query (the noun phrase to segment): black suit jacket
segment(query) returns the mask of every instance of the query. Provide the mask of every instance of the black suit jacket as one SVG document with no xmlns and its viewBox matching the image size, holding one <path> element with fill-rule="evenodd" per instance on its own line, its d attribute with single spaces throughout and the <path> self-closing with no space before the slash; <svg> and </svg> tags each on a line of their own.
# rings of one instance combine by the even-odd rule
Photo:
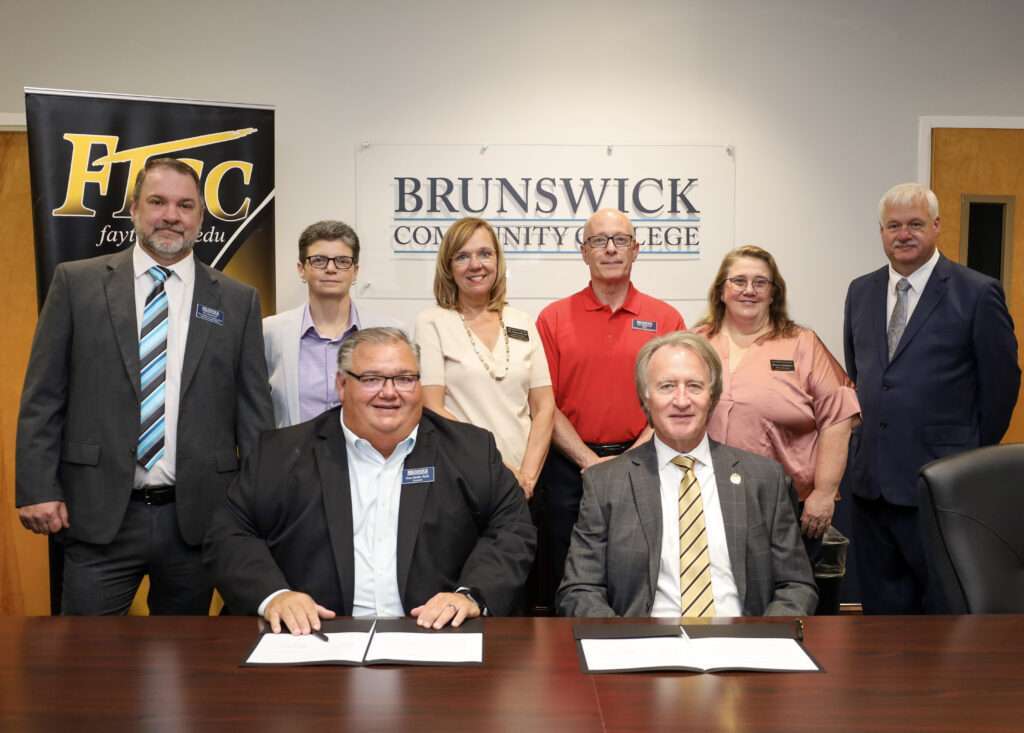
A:
<svg viewBox="0 0 1024 733">
<path fill-rule="evenodd" d="M 20 506 L 62 499 L 68 506 L 71 537 L 100 545 L 111 541 L 122 523 L 133 486 L 141 394 L 132 249 L 111 255 L 61 264 L 57 268 L 38 323 L 25 380 L 18 425 L 16 469 L 16 503 Z M 176 458 L 177 516 L 183 538 L 190 544 L 201 544 L 209 517 L 238 470 L 240 455 L 253 447 L 260 431 L 272 427 L 273 417 L 264 356 L 259 302 L 256 291 L 197 261 L 179 397 Z M 223 313 L 223 323 L 217 324 L 195 317 L 198 304 Z"/>
<path fill-rule="evenodd" d="M 255 614 L 260 603 L 272 592 L 285 588 L 308 593 L 315 601 L 343 615 L 351 615 L 354 580 L 352 508 L 346 448 L 338 407 L 306 423 L 265 433 L 213 519 L 204 548 L 204 560 L 228 606 L 234 613 Z M 536 535 L 522 491 L 511 472 L 503 464 L 492 435 L 483 429 L 448 420 L 424 409 L 414 449 L 406 459 L 405 469 L 434 467 L 434 482 L 402 485 L 398 518 L 397 567 L 399 593 L 406 612 L 430 599 L 434 594 L 464 586 L 479 589 L 492 616 L 510 614 L 514 598 L 525 582 L 534 555 Z"/>
<path fill-rule="evenodd" d="M 853 494 L 871 499 L 882 497 L 895 505 L 916 506 L 917 475 L 921 467 L 933 459 L 999 442 L 1008 427 L 1020 385 L 1016 340 L 1000 282 L 940 256 L 891 361 L 888 357 L 886 305 L 888 266 L 854 280 L 849 287 L 845 308 L 844 337 L 846 367 L 855 384 L 863 415 L 863 425 L 853 431 L 849 461 Z"/>
</svg>

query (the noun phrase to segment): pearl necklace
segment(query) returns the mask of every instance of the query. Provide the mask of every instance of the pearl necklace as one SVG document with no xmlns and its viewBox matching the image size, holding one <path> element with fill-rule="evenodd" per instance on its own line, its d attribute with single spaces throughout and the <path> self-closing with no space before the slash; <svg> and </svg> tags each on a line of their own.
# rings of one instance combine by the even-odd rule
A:
<svg viewBox="0 0 1024 733">
<path fill-rule="evenodd" d="M 499 318 L 500 332 L 504 339 L 505 360 L 504 373 L 497 375 L 488 362 L 487 362 L 477 346 L 477 341 L 467 323 L 463 314 L 457 311 L 473 349 L 482 365 L 494 381 L 501 381 L 508 375 L 510 366 L 510 344 L 508 334 L 502 317 L 499 313 Z"/>
</svg>

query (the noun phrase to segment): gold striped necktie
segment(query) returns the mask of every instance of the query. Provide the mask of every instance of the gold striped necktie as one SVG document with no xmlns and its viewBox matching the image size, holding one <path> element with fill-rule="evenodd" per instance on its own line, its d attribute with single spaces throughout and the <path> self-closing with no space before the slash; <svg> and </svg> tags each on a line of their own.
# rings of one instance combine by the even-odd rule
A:
<svg viewBox="0 0 1024 733">
<path fill-rule="evenodd" d="M 710 559 L 700 486 L 693 468 L 695 461 L 691 456 L 677 456 L 671 461 L 681 468 L 683 473 L 680 484 L 678 504 L 680 552 L 681 617 L 711 617 L 715 615 L 715 609 L 711 583 Z"/>
</svg>

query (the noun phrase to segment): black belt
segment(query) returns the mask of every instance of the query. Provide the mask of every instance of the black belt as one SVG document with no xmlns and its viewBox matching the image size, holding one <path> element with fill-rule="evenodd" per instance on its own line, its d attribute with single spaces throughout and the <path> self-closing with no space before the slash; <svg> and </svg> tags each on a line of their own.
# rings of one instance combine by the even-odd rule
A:
<svg viewBox="0 0 1024 733">
<path fill-rule="evenodd" d="M 634 444 L 632 440 L 627 442 L 602 444 L 590 443 L 585 444 L 599 457 L 613 456 L 622 454 Z"/>
<path fill-rule="evenodd" d="M 164 505 L 175 501 L 175 486 L 155 486 L 136 489 L 131 492 L 131 500 L 136 501 L 143 502 L 148 505 Z"/>
</svg>

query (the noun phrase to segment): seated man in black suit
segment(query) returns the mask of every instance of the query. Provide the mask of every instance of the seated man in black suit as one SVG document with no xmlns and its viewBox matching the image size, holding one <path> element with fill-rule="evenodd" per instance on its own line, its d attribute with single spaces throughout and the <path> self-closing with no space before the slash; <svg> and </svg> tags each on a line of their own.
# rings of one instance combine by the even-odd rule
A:
<svg viewBox="0 0 1024 733">
<path fill-rule="evenodd" d="M 375 328 L 360 331 L 341 345 L 336 385 L 342 405 L 306 423 L 265 433 L 211 523 L 203 556 L 228 607 L 237 613 L 263 615 L 276 633 L 284 623 L 292 633 L 303 634 L 320 628 L 320 620 L 336 615 L 417 617 L 420 626 L 438 628 L 484 614 L 508 615 L 533 561 L 536 538 L 523 493 L 503 462 L 490 432 L 423 410 L 417 349 L 399 329 Z"/>
</svg>

